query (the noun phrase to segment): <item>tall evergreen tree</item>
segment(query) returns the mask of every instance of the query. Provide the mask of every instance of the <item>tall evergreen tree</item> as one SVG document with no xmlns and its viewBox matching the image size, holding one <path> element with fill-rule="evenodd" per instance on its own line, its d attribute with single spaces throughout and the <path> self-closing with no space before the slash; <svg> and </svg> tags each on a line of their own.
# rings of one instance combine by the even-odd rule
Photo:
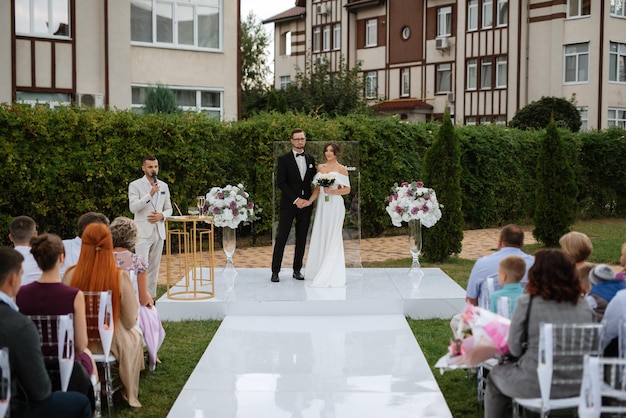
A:
<svg viewBox="0 0 626 418">
<path fill-rule="evenodd" d="M 153 87 L 149 87 L 147 90 L 146 97 L 144 103 L 144 111 L 147 113 L 175 113 L 179 110 L 178 107 L 176 97 L 172 90 L 165 86 L 158 85 Z"/>
<path fill-rule="evenodd" d="M 443 205 L 442 216 L 438 223 L 423 232 L 423 242 L 424 255 L 427 260 L 438 262 L 444 262 L 450 255 L 461 252 L 463 233 L 463 215 L 461 207 L 461 154 L 459 140 L 451 120 L 449 109 L 446 105 L 443 121 L 434 142 L 426 152 L 424 160 L 424 180 L 425 186 L 435 189 L 439 203 Z"/>
<path fill-rule="evenodd" d="M 534 217 L 535 228 L 533 232 L 534 237 L 548 246 L 557 246 L 561 236 L 569 231 L 576 219 L 577 207 L 577 188 L 574 171 L 569 161 L 560 135 L 555 122 L 554 117 L 547 126 L 545 135 L 541 142 L 538 154 L 537 169 L 536 205 Z"/>
</svg>

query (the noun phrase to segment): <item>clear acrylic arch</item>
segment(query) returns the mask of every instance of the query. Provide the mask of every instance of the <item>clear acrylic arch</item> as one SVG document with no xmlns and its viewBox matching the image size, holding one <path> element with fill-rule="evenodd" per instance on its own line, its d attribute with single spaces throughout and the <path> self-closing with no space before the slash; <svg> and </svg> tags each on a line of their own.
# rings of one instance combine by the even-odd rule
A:
<svg viewBox="0 0 626 418">
<path fill-rule="evenodd" d="M 344 202 L 346 209 L 346 214 L 343 227 L 343 237 L 346 268 L 362 268 L 361 253 L 361 227 L 360 194 L 359 143 L 355 141 L 337 141 L 340 147 L 339 162 L 347 167 L 350 178 L 351 190 L 350 194 L 344 196 Z M 273 150 L 274 158 L 274 169 L 272 177 L 273 186 L 272 237 L 272 243 L 275 242 L 278 227 L 279 213 L 279 206 L 281 191 L 277 188 L 275 177 L 278 158 L 292 149 L 291 141 L 275 141 Z M 306 145 L 305 152 L 313 157 L 317 165 L 325 161 L 324 154 L 324 145 L 327 141 L 312 141 L 308 140 Z M 295 233 L 293 225 L 286 245 L 295 245 Z M 310 226 L 307 241 L 307 252 L 312 228 Z M 312 219 L 313 223 L 315 216 L 315 208 Z M 306 252 L 305 254 L 305 268 L 306 266 Z"/>
</svg>

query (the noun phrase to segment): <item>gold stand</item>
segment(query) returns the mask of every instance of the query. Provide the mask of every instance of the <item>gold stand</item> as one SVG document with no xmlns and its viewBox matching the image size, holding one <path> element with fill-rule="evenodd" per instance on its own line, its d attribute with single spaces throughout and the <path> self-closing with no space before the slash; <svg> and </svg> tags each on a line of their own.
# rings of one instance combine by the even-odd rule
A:
<svg viewBox="0 0 626 418">
<path fill-rule="evenodd" d="M 167 277 L 167 298 L 177 300 L 200 300 L 215 297 L 214 248 L 214 225 L 212 216 L 172 216 L 165 219 L 165 225 L 167 237 L 166 255 Z M 172 255 L 172 247 L 176 239 L 177 254 Z M 181 225 L 177 228 L 173 228 L 173 224 L 177 226 Z"/>
</svg>

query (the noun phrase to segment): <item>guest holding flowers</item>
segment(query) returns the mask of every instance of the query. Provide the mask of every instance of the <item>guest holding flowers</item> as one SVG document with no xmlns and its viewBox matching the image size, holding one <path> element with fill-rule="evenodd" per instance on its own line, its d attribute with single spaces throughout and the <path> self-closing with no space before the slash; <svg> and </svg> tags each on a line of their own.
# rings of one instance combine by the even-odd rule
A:
<svg viewBox="0 0 626 418">
<path fill-rule="evenodd" d="M 538 250 L 533 264 L 528 273 L 528 283 L 526 287 L 526 293 L 519 298 L 511 322 L 508 343 L 511 354 L 519 359 L 514 362 L 495 366 L 488 375 L 485 399 L 485 418 L 502 418 L 511 406 L 511 398 L 532 398 L 541 396 L 537 374 L 538 352 L 540 323 L 594 323 L 594 315 L 588 304 L 582 298 L 583 290 L 572 260 L 559 250 Z M 577 393 L 561 390 L 552 391 L 551 398 L 563 398 L 577 395 Z M 527 348 L 524 352 L 522 337 L 527 330 Z M 558 378 L 565 378 L 568 376 L 558 376 Z"/>
</svg>

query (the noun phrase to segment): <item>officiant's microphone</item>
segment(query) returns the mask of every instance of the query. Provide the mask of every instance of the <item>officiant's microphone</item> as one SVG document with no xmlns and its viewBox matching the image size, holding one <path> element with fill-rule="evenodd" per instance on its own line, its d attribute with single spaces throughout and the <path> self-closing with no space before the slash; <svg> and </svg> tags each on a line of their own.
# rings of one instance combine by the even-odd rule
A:
<svg viewBox="0 0 626 418">
<path fill-rule="evenodd" d="M 157 176 L 156 172 L 153 172 L 152 175 L 151 175 L 155 185 L 156 183 L 157 185 Z"/>
</svg>

